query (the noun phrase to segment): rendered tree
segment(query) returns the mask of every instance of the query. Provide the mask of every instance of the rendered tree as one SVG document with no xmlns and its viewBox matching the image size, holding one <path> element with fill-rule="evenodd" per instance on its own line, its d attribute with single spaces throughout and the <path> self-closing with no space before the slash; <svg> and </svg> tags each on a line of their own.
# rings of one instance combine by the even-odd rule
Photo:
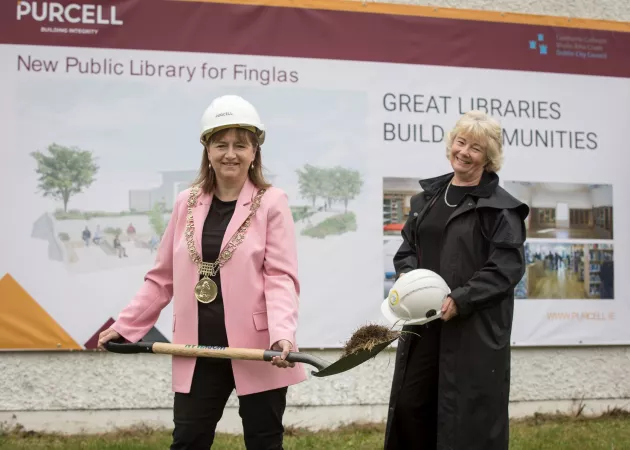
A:
<svg viewBox="0 0 630 450">
<path fill-rule="evenodd" d="M 311 165 L 306 164 L 302 170 L 298 170 L 296 171 L 299 177 L 298 183 L 300 195 L 304 198 L 310 199 L 314 208 L 316 201 L 319 196 L 323 195 L 323 185 L 324 181 L 322 177 L 321 169 Z"/>
<path fill-rule="evenodd" d="M 153 207 L 149 214 L 149 220 L 152 227 L 155 233 L 161 238 L 166 228 L 167 223 L 164 218 L 163 214 L 165 210 L 165 204 L 162 202 L 156 202 Z"/>
<path fill-rule="evenodd" d="M 53 143 L 47 147 L 49 155 L 43 153 L 39 151 L 30 153 L 37 163 L 36 173 L 40 175 L 38 181 L 38 189 L 42 192 L 44 197 L 50 197 L 63 202 L 64 212 L 67 212 L 67 207 L 71 196 L 82 192 L 94 182 L 96 173 L 99 168 L 91 152 L 74 147 L 61 146 Z"/>
<path fill-rule="evenodd" d="M 334 197 L 336 199 L 343 202 L 344 206 L 344 212 L 347 212 L 348 202 L 356 197 L 360 193 L 363 183 L 359 171 L 346 169 L 337 166 L 336 168 L 332 170 L 334 183 L 333 181 Z"/>
<path fill-rule="evenodd" d="M 317 198 L 322 197 L 325 202 L 325 209 L 329 210 L 335 202 L 343 202 L 345 211 L 347 213 L 347 206 L 349 201 L 353 199 L 360 193 L 363 183 L 360 173 L 355 170 L 346 169 L 339 166 L 332 168 L 324 169 L 306 164 L 302 170 L 298 170 L 299 180 L 299 187 L 302 197 L 310 199 L 314 206 Z"/>
</svg>

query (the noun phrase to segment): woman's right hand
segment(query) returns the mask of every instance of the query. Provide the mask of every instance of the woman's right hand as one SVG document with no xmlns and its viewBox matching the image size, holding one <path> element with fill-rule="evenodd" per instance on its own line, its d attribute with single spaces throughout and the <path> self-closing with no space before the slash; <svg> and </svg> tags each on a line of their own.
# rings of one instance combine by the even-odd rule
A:
<svg viewBox="0 0 630 450">
<path fill-rule="evenodd" d="M 98 344 L 98 348 L 105 351 L 104 344 L 107 342 L 111 340 L 116 340 L 121 338 L 121 335 L 110 327 L 99 334 Z"/>
</svg>

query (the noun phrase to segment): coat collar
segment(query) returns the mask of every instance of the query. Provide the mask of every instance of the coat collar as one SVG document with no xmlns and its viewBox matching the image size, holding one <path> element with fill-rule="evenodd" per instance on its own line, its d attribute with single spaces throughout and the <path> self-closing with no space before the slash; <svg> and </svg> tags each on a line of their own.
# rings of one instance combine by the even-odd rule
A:
<svg viewBox="0 0 630 450">
<path fill-rule="evenodd" d="M 530 212 L 529 206 L 508 193 L 506 190 L 499 186 L 499 176 L 494 172 L 488 172 L 484 171 L 480 183 L 470 195 L 477 198 L 477 207 L 500 209 L 513 209 L 517 211 L 522 219 L 525 220 Z M 432 198 L 444 190 L 453 177 L 453 172 L 436 177 L 423 180 L 419 182 L 427 198 Z M 467 208 L 465 208 L 459 212 L 464 212 Z"/>
<path fill-rule="evenodd" d="M 484 171 L 479 184 L 476 188 L 470 195 L 482 198 L 488 198 L 495 192 L 499 182 L 499 178 L 497 174 L 493 172 Z M 450 182 L 455 173 L 451 172 L 437 177 L 421 180 L 419 183 L 422 188 L 429 196 L 433 196 L 443 190 Z"/>
<path fill-rule="evenodd" d="M 250 210 L 249 206 L 256 192 L 256 187 L 248 177 L 240 192 L 237 201 L 234 213 L 229 223 L 225 233 L 221 247 L 223 249 L 244 221 L 248 215 Z M 195 229 L 194 234 L 194 242 L 198 253 L 202 256 L 202 236 L 204 223 L 208 213 L 214 194 L 202 192 L 199 196 L 196 204 L 193 208 L 193 220 Z"/>
<path fill-rule="evenodd" d="M 250 205 L 252 202 L 256 192 L 256 188 L 255 186 L 248 177 L 243 187 L 240 192 L 233 215 L 228 225 L 222 242 L 221 249 L 223 249 L 246 219 L 250 212 Z"/>
<path fill-rule="evenodd" d="M 253 199 L 256 192 L 256 188 L 252 181 L 248 177 L 243 186 L 239 194 L 237 201 L 237 205 L 248 205 Z M 198 196 L 196 206 L 203 205 L 209 206 L 211 204 L 213 197 L 213 193 L 209 193 L 201 192 Z"/>
</svg>

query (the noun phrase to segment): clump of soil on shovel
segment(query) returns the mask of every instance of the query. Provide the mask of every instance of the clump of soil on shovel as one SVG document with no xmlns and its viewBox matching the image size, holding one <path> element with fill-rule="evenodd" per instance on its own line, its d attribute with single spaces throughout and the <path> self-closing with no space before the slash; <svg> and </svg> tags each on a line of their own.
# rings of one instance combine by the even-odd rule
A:
<svg viewBox="0 0 630 450">
<path fill-rule="evenodd" d="M 356 330 L 348 341 L 344 345 L 342 357 L 344 357 L 359 351 L 370 351 L 376 346 L 384 342 L 400 337 L 400 332 L 393 331 L 386 327 L 380 325 L 368 324 Z"/>
</svg>

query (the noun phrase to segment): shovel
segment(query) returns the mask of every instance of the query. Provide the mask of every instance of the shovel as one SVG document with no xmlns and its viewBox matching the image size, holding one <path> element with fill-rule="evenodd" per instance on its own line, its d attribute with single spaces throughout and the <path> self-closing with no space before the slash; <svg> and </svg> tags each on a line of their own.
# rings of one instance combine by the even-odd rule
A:
<svg viewBox="0 0 630 450">
<path fill-rule="evenodd" d="M 124 354 L 145 353 L 166 354 L 190 357 L 203 357 L 246 360 L 271 361 L 274 356 L 280 357 L 282 352 L 269 350 L 207 346 L 187 344 L 177 344 L 157 342 L 120 343 L 110 341 L 104 344 L 105 349 L 111 352 Z M 332 363 L 318 357 L 303 352 L 290 352 L 286 358 L 286 361 L 305 363 L 319 369 L 311 372 L 314 377 L 325 377 L 338 374 L 349 370 L 372 358 L 394 341 L 396 337 L 374 345 L 368 350 L 362 349 L 344 356 Z"/>
</svg>

